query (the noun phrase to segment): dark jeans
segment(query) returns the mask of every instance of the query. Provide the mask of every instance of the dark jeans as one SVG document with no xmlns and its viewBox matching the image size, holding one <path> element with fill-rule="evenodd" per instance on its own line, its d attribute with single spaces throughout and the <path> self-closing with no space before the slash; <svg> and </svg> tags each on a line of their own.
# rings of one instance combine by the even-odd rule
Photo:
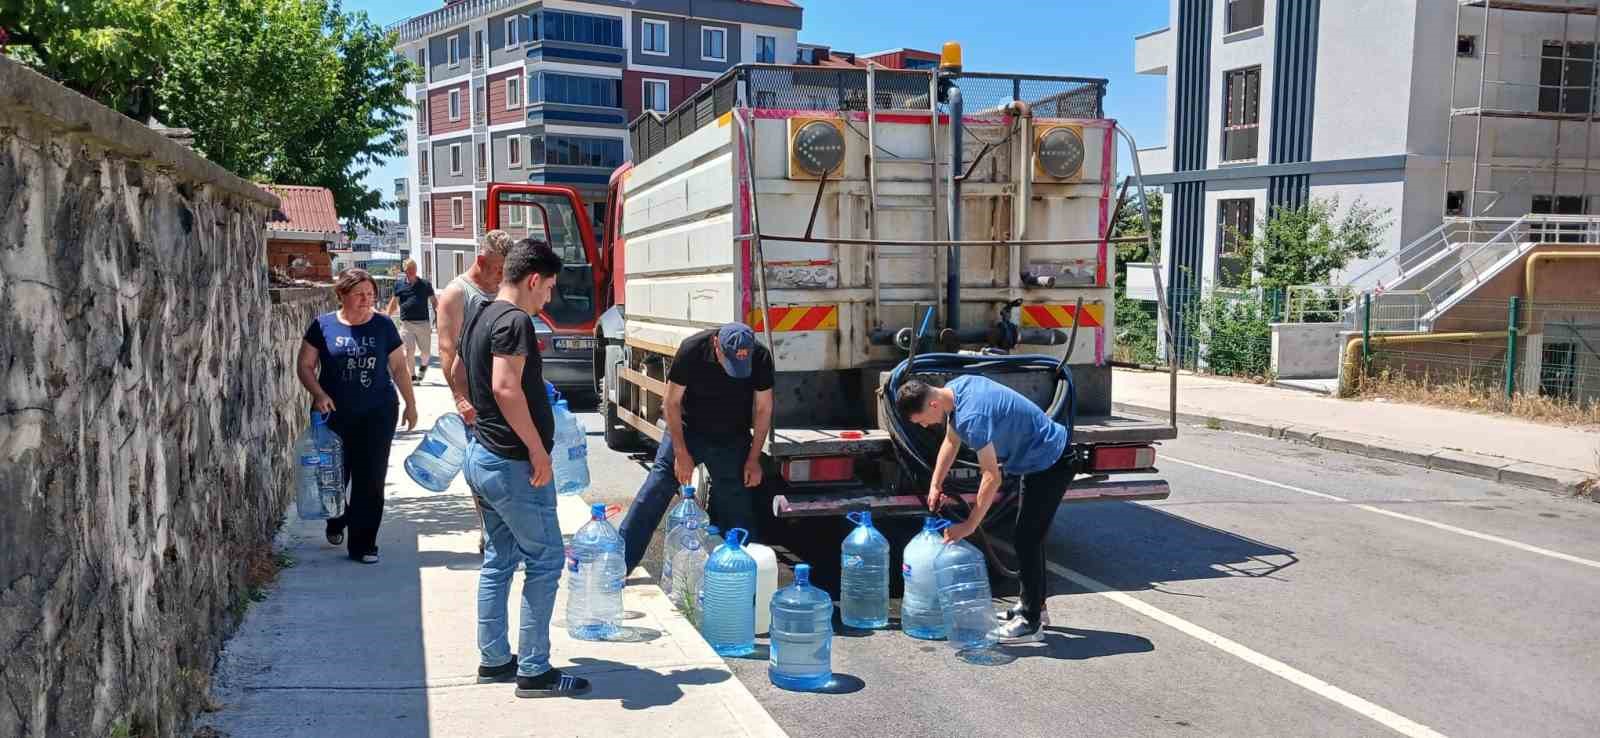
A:
<svg viewBox="0 0 1600 738">
<path fill-rule="evenodd" d="M 753 496 L 743 483 L 743 467 L 750 449 L 751 437 L 706 436 L 686 431 L 686 443 L 693 461 L 706 467 L 714 490 L 709 513 L 712 523 L 725 532 L 735 526 L 750 531 L 750 540 L 757 540 Z M 620 531 L 626 543 L 626 562 L 628 571 L 632 571 L 643 559 L 652 537 L 662 518 L 676 499 L 679 488 L 674 469 L 674 445 L 670 434 L 664 434 L 647 478 L 639 490 L 622 523 Z M 705 498 L 696 496 L 703 506 Z"/>
<path fill-rule="evenodd" d="M 1038 622 L 1044 610 L 1047 593 L 1044 545 L 1064 492 L 1073 478 L 1072 455 L 1069 448 L 1057 462 L 1047 469 L 1023 476 L 1023 489 L 1014 532 L 1014 542 L 1020 566 L 1021 588 L 1020 600 L 1026 617 L 1032 622 Z"/>
<path fill-rule="evenodd" d="M 344 470 L 349 492 L 349 502 L 343 516 L 329 520 L 329 528 L 345 528 L 347 549 L 350 556 L 358 557 L 375 549 L 385 501 L 384 491 L 391 447 L 396 430 L 399 412 L 398 404 L 391 403 L 356 414 L 336 410 L 328 419 L 329 426 L 341 439 L 344 452 Z"/>
</svg>

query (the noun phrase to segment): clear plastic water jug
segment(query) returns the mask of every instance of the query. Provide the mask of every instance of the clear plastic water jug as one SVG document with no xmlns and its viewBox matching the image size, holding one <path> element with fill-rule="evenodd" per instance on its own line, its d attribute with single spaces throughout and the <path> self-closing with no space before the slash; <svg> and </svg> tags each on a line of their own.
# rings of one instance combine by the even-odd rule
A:
<svg viewBox="0 0 1600 738">
<path fill-rule="evenodd" d="M 586 640 L 602 640 L 618 634 L 622 617 L 622 595 L 626 576 L 623 538 L 606 518 L 606 505 L 598 503 L 591 506 L 591 519 L 574 536 L 567 550 L 568 593 L 567 610 L 568 633 L 573 637 Z"/>
<path fill-rule="evenodd" d="M 793 584 L 775 593 L 770 603 L 771 615 L 769 677 L 773 684 L 784 689 L 805 691 L 822 688 L 831 681 L 832 600 L 826 592 L 810 585 L 810 567 L 807 563 L 795 566 Z"/>
<path fill-rule="evenodd" d="M 724 656 L 744 656 L 754 652 L 754 607 L 757 573 L 757 564 L 743 548 L 749 532 L 741 528 L 734 528 L 725 535 L 723 544 L 709 556 L 702 582 L 701 632 L 717 654 Z"/>
<path fill-rule="evenodd" d="M 958 651 L 995 645 L 990 633 L 996 624 L 986 562 L 983 554 L 966 540 L 944 545 L 935 562 L 946 634 L 949 644 Z"/>
<path fill-rule="evenodd" d="M 667 522 L 667 530 L 662 551 L 662 563 L 660 581 L 662 589 L 670 595 L 675 585 L 674 576 L 675 557 L 682 549 L 682 543 L 678 538 L 689 521 L 697 521 L 702 530 L 698 535 L 703 535 L 703 528 L 708 522 L 708 517 L 695 500 L 695 488 L 691 485 L 682 485 L 681 492 L 683 499 L 669 511 Z"/>
<path fill-rule="evenodd" d="M 459 414 L 449 413 L 440 417 L 415 449 L 406 459 L 403 465 L 406 472 L 418 485 L 435 492 L 445 491 L 461 469 L 464 462 L 467 443 L 467 432 L 465 422 Z"/>
<path fill-rule="evenodd" d="M 297 463 L 297 477 L 296 504 L 299 517 L 305 520 L 323 520 L 341 516 L 345 508 L 343 457 L 342 442 L 327 424 L 325 414 L 312 411 L 310 429 L 297 445 L 295 452 Z"/>
<path fill-rule="evenodd" d="M 870 511 L 850 513 L 847 517 L 857 526 L 842 543 L 840 600 L 841 622 L 848 627 L 862 629 L 884 628 L 888 625 L 890 543 L 873 525 Z"/>
<path fill-rule="evenodd" d="M 577 416 L 571 412 L 564 399 L 557 399 L 553 404 L 555 427 L 555 437 L 551 454 L 554 478 L 559 495 L 577 495 L 587 490 L 591 484 L 587 459 L 587 434 Z"/>
<path fill-rule="evenodd" d="M 912 637 L 928 640 L 939 640 L 945 638 L 945 626 L 939 598 L 938 579 L 935 570 L 935 560 L 944 548 L 941 532 L 950 522 L 933 517 L 925 517 L 923 530 L 908 543 L 903 552 L 902 574 L 904 587 L 901 609 L 902 630 Z"/>
<path fill-rule="evenodd" d="M 663 588 L 669 595 L 670 600 L 691 623 L 698 627 L 700 623 L 700 592 L 707 556 L 705 531 L 701 519 L 691 519 L 679 530 L 680 548 L 672 559 L 670 587 L 663 576 Z"/>
</svg>

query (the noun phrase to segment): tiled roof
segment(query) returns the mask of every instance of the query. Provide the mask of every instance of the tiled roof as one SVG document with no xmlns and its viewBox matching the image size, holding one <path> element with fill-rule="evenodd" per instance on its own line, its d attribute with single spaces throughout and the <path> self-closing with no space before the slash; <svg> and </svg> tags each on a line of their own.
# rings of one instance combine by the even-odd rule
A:
<svg viewBox="0 0 1600 738">
<path fill-rule="evenodd" d="M 310 186 L 263 184 L 262 187 L 277 196 L 281 200 L 280 207 L 273 212 L 267 223 L 268 230 L 311 232 L 338 234 L 341 230 L 332 192 L 326 188 Z"/>
</svg>

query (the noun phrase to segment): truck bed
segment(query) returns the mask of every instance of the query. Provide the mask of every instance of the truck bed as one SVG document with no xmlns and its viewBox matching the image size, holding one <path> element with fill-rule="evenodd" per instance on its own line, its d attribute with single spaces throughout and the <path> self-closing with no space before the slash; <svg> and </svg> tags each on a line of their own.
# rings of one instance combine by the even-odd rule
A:
<svg viewBox="0 0 1600 738">
<path fill-rule="evenodd" d="M 877 429 L 859 430 L 780 428 L 775 431 L 775 441 L 769 444 L 768 453 L 777 457 L 831 455 L 850 455 L 890 451 L 891 440 L 887 431 Z M 1135 443 L 1176 439 L 1176 431 L 1168 422 L 1128 415 L 1078 416 L 1072 438 L 1073 443 L 1102 444 Z"/>
</svg>

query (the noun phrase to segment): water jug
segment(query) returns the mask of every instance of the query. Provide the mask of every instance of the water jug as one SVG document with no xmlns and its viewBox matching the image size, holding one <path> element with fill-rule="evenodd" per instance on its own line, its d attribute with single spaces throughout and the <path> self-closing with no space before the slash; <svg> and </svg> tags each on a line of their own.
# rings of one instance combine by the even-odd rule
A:
<svg viewBox="0 0 1600 738">
<path fill-rule="evenodd" d="M 755 633 L 760 634 L 769 632 L 771 618 L 769 604 L 777 588 L 777 557 L 772 548 L 759 543 L 748 543 L 744 548 L 757 564 L 757 575 L 754 606 L 755 618 Z"/>
<path fill-rule="evenodd" d="M 771 619 L 769 677 L 773 684 L 783 689 L 803 691 L 822 688 L 831 681 L 832 600 L 827 593 L 809 584 L 810 568 L 809 564 L 798 564 L 794 570 L 794 583 L 775 594 L 770 603 Z"/>
<path fill-rule="evenodd" d="M 906 634 L 919 639 L 940 640 L 946 636 L 938 589 L 938 581 L 934 566 L 935 559 L 945 546 L 940 531 L 950 523 L 934 517 L 925 517 L 923 530 L 908 543 L 903 552 L 902 572 L 904 588 L 901 610 L 902 629 Z"/>
<path fill-rule="evenodd" d="M 564 399 L 557 399 L 552 407 L 555 423 L 555 438 L 551 455 L 554 477 L 559 495 L 577 495 L 587 490 L 591 481 L 587 461 L 587 434 L 577 416 L 571 412 Z"/>
<path fill-rule="evenodd" d="M 449 413 L 440 417 L 411 454 L 404 461 L 403 467 L 414 482 L 428 490 L 439 492 L 445 491 L 463 466 L 467 442 L 467 432 L 465 423 L 461 416 L 455 413 Z"/>
<path fill-rule="evenodd" d="M 667 521 L 667 532 L 664 540 L 660 581 L 664 591 L 671 594 L 675 585 L 674 577 L 675 555 L 682 550 L 682 545 L 678 538 L 684 526 L 691 520 L 697 521 L 703 530 L 708 521 L 708 517 L 695 500 L 695 488 L 691 485 L 682 485 L 681 492 L 683 499 L 669 513 Z"/>
<path fill-rule="evenodd" d="M 622 613 L 622 593 L 626 576 L 623 538 L 606 518 L 606 505 L 598 503 L 591 506 L 591 519 L 574 536 L 567 552 L 568 590 L 567 614 L 568 632 L 572 637 L 587 640 L 601 640 L 618 634 Z"/>
<path fill-rule="evenodd" d="M 862 629 L 886 628 L 888 622 L 890 542 L 873 526 L 870 511 L 849 513 L 848 518 L 858 526 L 844 539 L 841 554 L 841 575 L 840 598 L 841 622 L 848 627 Z"/>
<path fill-rule="evenodd" d="M 702 521 L 698 519 L 691 519 L 677 532 L 680 537 L 680 548 L 672 560 L 670 588 L 663 575 L 663 589 L 667 590 L 670 599 L 691 623 L 698 627 L 700 623 L 700 589 L 707 558 L 706 539 Z"/>
<path fill-rule="evenodd" d="M 709 556 L 702 582 L 702 633 L 715 652 L 723 656 L 744 656 L 754 652 L 754 604 L 758 565 L 742 547 L 749 535 L 745 529 L 735 527 L 724 536 L 724 543 Z"/>
<path fill-rule="evenodd" d="M 296 499 L 298 516 L 304 520 L 322 520 L 342 516 L 345 507 L 342 441 L 326 423 L 326 416 L 319 412 L 312 412 L 310 429 L 297 445 L 295 453 L 297 461 L 297 490 Z"/>
<path fill-rule="evenodd" d="M 948 643 L 959 651 L 995 645 L 990 633 L 996 624 L 985 558 L 978 548 L 964 541 L 944 545 L 935 562 L 944 622 Z"/>
</svg>

